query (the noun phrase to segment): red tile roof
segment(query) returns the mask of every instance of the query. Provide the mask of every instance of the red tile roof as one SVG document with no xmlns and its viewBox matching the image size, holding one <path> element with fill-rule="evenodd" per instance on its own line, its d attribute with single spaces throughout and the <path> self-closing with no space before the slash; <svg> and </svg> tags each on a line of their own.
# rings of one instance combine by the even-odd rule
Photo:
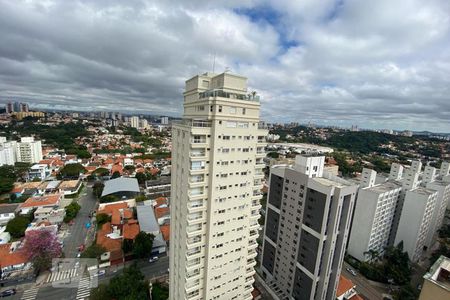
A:
<svg viewBox="0 0 450 300">
<path fill-rule="evenodd" d="M 156 205 L 156 207 L 158 207 L 164 204 L 167 204 L 167 198 L 163 197 L 159 197 L 155 199 Z"/>
<path fill-rule="evenodd" d="M 45 206 L 51 206 L 58 205 L 60 200 L 61 196 L 60 194 L 53 194 L 51 195 L 32 197 L 26 200 L 25 202 L 20 205 L 20 208 L 38 207 Z"/>
<path fill-rule="evenodd" d="M 170 213 L 170 209 L 167 207 L 159 207 L 155 208 L 155 215 L 157 219 L 158 219 L 166 215 L 169 215 Z"/>
<path fill-rule="evenodd" d="M 121 239 L 111 239 L 106 236 L 106 235 L 111 233 L 112 231 L 111 227 L 111 223 L 107 222 L 108 223 L 103 224 L 101 228 L 97 233 L 97 244 L 103 246 L 108 252 L 121 251 L 121 245 L 122 247 Z"/>
<path fill-rule="evenodd" d="M 134 240 L 139 232 L 140 232 L 140 228 L 138 224 L 136 223 L 132 224 L 124 224 L 122 234 L 124 239 L 130 239 Z"/>
<path fill-rule="evenodd" d="M 355 286 L 352 281 L 348 279 L 341 275 L 340 274 L 339 282 L 336 294 L 337 297 L 339 297 L 351 289 Z"/>
<path fill-rule="evenodd" d="M 4 244 L 0 245 L 0 267 L 2 268 L 10 266 L 19 265 L 25 263 L 29 261 L 25 254 L 20 250 L 11 253 L 10 250 L 11 245 L 10 243 L 8 244 Z"/>
<path fill-rule="evenodd" d="M 160 225 L 160 230 L 162 234 L 165 241 L 170 241 L 170 224 L 166 224 L 161 226 Z"/>
</svg>

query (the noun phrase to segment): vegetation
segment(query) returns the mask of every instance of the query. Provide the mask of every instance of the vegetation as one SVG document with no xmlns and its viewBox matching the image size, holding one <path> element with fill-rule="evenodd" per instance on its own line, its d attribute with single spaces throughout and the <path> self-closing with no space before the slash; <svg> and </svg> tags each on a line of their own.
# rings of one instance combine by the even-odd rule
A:
<svg viewBox="0 0 450 300">
<path fill-rule="evenodd" d="M 6 193 L 11 191 L 12 190 L 14 186 L 14 182 L 19 178 L 23 177 L 28 170 L 30 165 L 27 163 L 17 163 L 13 166 L 8 165 L 0 166 L 0 194 Z"/>
<path fill-rule="evenodd" d="M 111 179 L 113 179 L 121 177 L 121 176 L 120 172 L 116 171 L 112 174 Z"/>
<path fill-rule="evenodd" d="M 86 171 L 86 169 L 79 163 L 71 163 L 73 164 L 68 164 L 63 167 L 60 171 L 58 175 L 59 179 L 66 178 L 74 179 L 78 179 L 81 173 L 85 173 Z"/>
<path fill-rule="evenodd" d="M 439 246 L 439 248 L 437 249 L 431 254 L 430 259 L 430 263 L 432 264 L 442 255 L 447 256 L 445 257 L 450 257 L 450 224 L 444 224 L 438 231 L 439 240 L 438 238 Z M 449 211 L 447 211 L 447 214 L 446 218 L 448 218 Z"/>
<path fill-rule="evenodd" d="M 52 262 L 52 259 L 60 257 L 62 253 L 62 248 L 57 236 L 51 232 L 46 230 L 34 230 L 29 232 L 28 232 L 25 240 L 24 251 L 27 256 L 31 261 L 36 272 L 37 273 L 44 270 L 48 270 L 51 266 Z"/>
<path fill-rule="evenodd" d="M 108 176 L 109 174 L 109 170 L 105 168 L 100 167 L 95 170 L 94 170 L 92 174 L 94 175 L 101 176 Z"/>
<path fill-rule="evenodd" d="M 102 254 L 106 252 L 106 249 L 103 247 L 95 243 L 85 249 L 81 254 L 81 258 L 95 258 L 99 259 L 101 255 Z"/>
<path fill-rule="evenodd" d="M 111 221 L 111 216 L 108 215 L 104 213 L 101 213 L 96 215 L 96 220 L 98 228 L 99 228 L 104 224 Z"/>
<path fill-rule="evenodd" d="M 108 300 L 113 299 L 120 300 L 143 299 L 148 299 L 149 296 L 148 291 L 148 283 L 143 275 L 135 264 L 129 267 L 123 269 L 123 273 L 111 279 L 109 284 L 101 284 L 98 288 L 94 289 L 89 299 L 96 300 Z"/>
<path fill-rule="evenodd" d="M 137 202 L 141 202 L 147 200 L 146 196 L 142 194 L 141 194 L 137 196 L 136 195 L 135 201 Z"/>
<path fill-rule="evenodd" d="M 168 287 L 164 286 L 161 284 L 157 282 L 152 285 L 152 300 L 167 300 L 169 297 L 169 291 Z"/>
<path fill-rule="evenodd" d="M 279 158 L 279 154 L 276 152 L 268 152 L 267 155 L 267 157 L 274 158 Z"/>
<path fill-rule="evenodd" d="M 7 223 L 6 227 L 6 231 L 10 233 L 13 238 L 20 238 L 24 236 L 25 235 L 25 231 L 28 226 L 29 223 L 33 221 L 34 217 L 34 212 L 32 211 L 27 215 L 18 215 L 13 219 L 12 219 Z"/>
<path fill-rule="evenodd" d="M 67 223 L 74 219 L 77 215 L 81 207 L 78 203 L 74 201 L 72 203 L 65 207 L 65 210 L 66 214 L 64 218 L 64 222 Z"/>
<path fill-rule="evenodd" d="M 98 181 L 94 183 L 93 187 L 93 191 L 94 195 L 98 198 L 100 198 L 104 188 L 104 184 L 102 182 Z"/>
<path fill-rule="evenodd" d="M 105 195 L 105 196 L 100 198 L 100 203 L 107 203 L 114 202 L 120 200 L 117 196 L 113 195 Z"/>
</svg>

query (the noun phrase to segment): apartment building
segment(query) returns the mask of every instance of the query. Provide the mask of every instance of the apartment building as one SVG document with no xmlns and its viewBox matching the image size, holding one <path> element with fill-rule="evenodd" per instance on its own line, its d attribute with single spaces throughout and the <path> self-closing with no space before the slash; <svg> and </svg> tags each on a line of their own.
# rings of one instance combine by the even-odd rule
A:
<svg viewBox="0 0 450 300">
<path fill-rule="evenodd" d="M 130 118 L 130 126 L 137 129 L 140 127 L 140 121 L 138 116 L 133 116 L 131 117 Z"/>
<path fill-rule="evenodd" d="M 41 141 L 35 141 L 33 137 L 22 137 L 20 142 L 17 143 L 17 161 L 21 162 L 34 163 L 38 163 L 43 158 Z"/>
<path fill-rule="evenodd" d="M 388 181 L 381 184 L 373 185 L 368 186 L 359 190 L 356 202 L 351 232 L 347 250 L 350 255 L 361 261 L 367 261 L 370 257 L 365 253 L 370 250 L 376 251 L 381 255 L 388 243 L 397 203 L 402 190 L 402 185 L 397 181 Z"/>
<path fill-rule="evenodd" d="M 358 187 L 340 178 L 324 172 L 324 156 L 296 156 L 295 166 L 280 165 L 271 168 L 266 216 L 261 268 L 264 279 L 279 299 L 331 300 L 336 298 L 336 293 L 349 231 L 355 197 Z"/>
<path fill-rule="evenodd" d="M 427 237 L 429 233 L 437 196 L 438 192 L 434 190 L 427 189 L 419 186 L 418 188 L 407 191 L 405 197 L 397 230 L 394 244 L 396 245 L 401 242 L 403 242 L 404 249 L 412 262 L 417 262 L 425 249 L 430 246 L 427 242 Z"/>
<path fill-rule="evenodd" d="M 434 181 L 426 183 L 426 189 L 437 191 L 437 195 L 436 199 L 435 208 L 433 211 L 430 222 L 430 230 L 427 237 L 426 242 L 427 245 L 431 245 L 435 235 L 442 225 L 443 223 L 447 207 L 447 204 L 450 200 L 450 182 L 445 182 L 441 180 L 434 180 Z"/>
<path fill-rule="evenodd" d="M 247 78 L 229 73 L 216 74 L 206 73 L 194 77 L 186 81 L 184 96 L 184 112 L 182 121 L 173 124 L 172 131 L 173 146 L 172 155 L 171 200 L 170 299 L 208 299 L 252 299 L 253 281 L 259 224 L 258 224 L 264 164 L 263 160 L 267 131 L 259 122 L 260 105 L 258 96 L 254 93 L 247 94 Z"/>
<path fill-rule="evenodd" d="M 440 256 L 440 258 L 433 264 L 428 272 L 424 276 L 424 281 L 422 289 L 418 300 L 429 300 L 446 299 L 450 299 L 450 259 L 444 256 Z"/>
</svg>

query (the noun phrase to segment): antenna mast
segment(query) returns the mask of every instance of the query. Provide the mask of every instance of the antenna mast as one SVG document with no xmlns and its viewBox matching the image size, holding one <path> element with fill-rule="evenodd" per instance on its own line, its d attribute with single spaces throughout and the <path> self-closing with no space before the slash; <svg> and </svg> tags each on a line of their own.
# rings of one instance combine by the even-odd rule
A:
<svg viewBox="0 0 450 300">
<path fill-rule="evenodd" d="M 212 73 L 214 73 L 215 69 L 215 64 L 216 56 L 216 52 L 214 52 L 213 64 L 213 68 Z"/>
</svg>

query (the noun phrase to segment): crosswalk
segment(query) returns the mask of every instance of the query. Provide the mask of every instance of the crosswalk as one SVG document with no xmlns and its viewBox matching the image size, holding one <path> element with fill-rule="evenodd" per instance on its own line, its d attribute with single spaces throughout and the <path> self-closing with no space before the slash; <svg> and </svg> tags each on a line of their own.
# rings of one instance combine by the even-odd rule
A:
<svg viewBox="0 0 450 300">
<path fill-rule="evenodd" d="M 85 300 L 89 299 L 91 287 L 91 282 L 89 277 L 85 277 L 83 276 L 79 282 L 78 287 L 76 298 L 78 300 Z"/>
<path fill-rule="evenodd" d="M 24 300 L 32 300 L 36 299 L 36 298 L 39 288 L 35 287 L 24 291 L 21 298 L 19 299 Z"/>
<path fill-rule="evenodd" d="M 47 283 L 56 282 L 62 281 L 67 279 L 72 278 L 79 276 L 79 268 L 73 268 L 71 269 L 54 272 L 52 272 L 46 281 Z"/>
</svg>

